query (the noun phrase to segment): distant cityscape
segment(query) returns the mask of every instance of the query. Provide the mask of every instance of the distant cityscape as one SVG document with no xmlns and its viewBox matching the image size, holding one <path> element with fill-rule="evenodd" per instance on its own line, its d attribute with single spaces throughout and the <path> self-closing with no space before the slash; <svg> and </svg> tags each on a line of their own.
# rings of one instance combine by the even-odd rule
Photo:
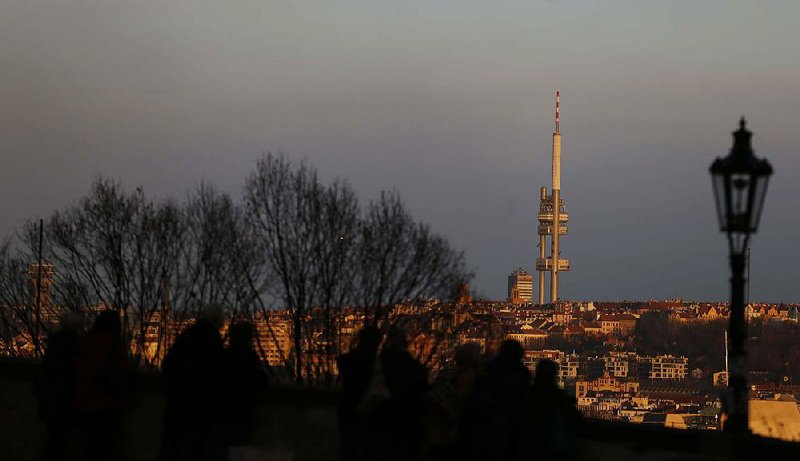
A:
<svg viewBox="0 0 800 461">
<path fill-rule="evenodd" d="M 432 380 L 451 367 L 456 348 L 467 343 L 477 343 L 486 357 L 492 356 L 504 339 L 517 340 L 524 348 L 524 363 L 532 372 L 541 358 L 558 362 L 560 386 L 574 395 L 581 413 L 593 418 L 684 428 L 717 430 L 720 426 L 721 396 L 727 385 L 725 331 L 729 310 L 727 302 L 696 302 L 681 300 L 600 302 L 594 301 L 565 301 L 543 305 L 533 304 L 532 276 L 520 268 L 508 275 L 508 298 L 502 301 L 474 300 L 464 285 L 457 301 L 420 300 L 398 304 L 390 312 L 388 322 L 407 332 L 411 353 L 429 368 Z M 325 334 L 321 311 L 312 309 L 305 317 L 303 337 L 303 379 L 310 384 L 335 384 L 338 373 L 335 354 L 347 351 L 364 322 L 364 310 L 355 306 L 337 309 L 333 339 Z M 762 422 L 764 435 L 800 441 L 793 421 L 771 424 L 768 415 L 782 406 L 798 406 L 794 396 L 800 394 L 800 363 L 771 364 L 758 358 L 759 348 L 754 347 L 750 368 L 751 399 L 755 401 L 753 420 Z M 269 366 L 274 377 L 289 381 L 294 355 L 292 344 L 293 323 L 288 310 L 277 309 L 266 312 L 254 312 L 250 319 L 257 329 L 257 350 L 263 362 Z M 144 351 L 131 347 L 131 354 L 142 368 L 158 367 L 170 344 L 194 318 L 175 319 L 166 305 L 145 326 Z M 747 305 L 747 317 L 754 326 L 751 341 L 757 346 L 759 332 L 769 330 L 771 336 L 788 335 L 792 340 L 800 330 L 800 304 L 751 303 Z M 43 293 L 42 324 L 55 329 L 62 310 Z M 34 355 L 32 338 L 24 334 L 14 338 L 17 355 Z M 87 323 L 90 315 L 106 307 L 97 305 L 86 309 Z M 43 290 L 48 286 L 48 277 L 42 279 Z M 7 355 L 11 345 L 2 344 Z"/>
</svg>

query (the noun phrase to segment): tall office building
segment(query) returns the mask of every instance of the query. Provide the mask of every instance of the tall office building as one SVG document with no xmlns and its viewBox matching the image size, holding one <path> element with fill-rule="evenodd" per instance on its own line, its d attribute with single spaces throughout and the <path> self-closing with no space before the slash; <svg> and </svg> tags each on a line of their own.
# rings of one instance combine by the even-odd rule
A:
<svg viewBox="0 0 800 461">
<path fill-rule="evenodd" d="M 508 277 L 508 301 L 515 304 L 531 303 L 533 296 L 533 276 L 522 268 L 519 268 L 513 272 Z"/>
<path fill-rule="evenodd" d="M 33 298 L 31 303 L 36 304 L 39 300 L 42 306 L 49 307 L 52 303 L 52 290 L 55 274 L 55 270 L 53 264 L 37 264 L 29 264 L 27 272 Z"/>
</svg>

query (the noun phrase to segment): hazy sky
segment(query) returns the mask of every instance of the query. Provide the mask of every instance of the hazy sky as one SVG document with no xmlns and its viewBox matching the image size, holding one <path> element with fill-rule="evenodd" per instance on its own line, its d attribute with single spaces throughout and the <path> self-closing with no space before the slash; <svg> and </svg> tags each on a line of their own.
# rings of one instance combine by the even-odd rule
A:
<svg viewBox="0 0 800 461">
<path fill-rule="evenodd" d="M 570 215 L 570 234 L 562 240 L 562 255 L 571 259 L 573 270 L 560 278 L 564 299 L 728 298 L 726 239 L 717 231 L 707 168 L 715 156 L 727 154 L 740 114 L 748 117 L 757 154 L 768 158 L 775 168 L 759 233 L 753 241 L 752 299 L 800 302 L 800 180 L 800 38 L 798 2 L 670 1 L 582 2 L 428 0 L 212 1 L 72 1 L 0 0 L 0 234 L 7 235 L 29 217 L 45 216 L 82 196 L 96 174 L 117 178 L 131 188 L 141 184 L 150 195 L 181 195 L 203 177 L 236 195 L 257 157 L 266 151 L 282 151 L 315 164 L 325 178 L 344 177 L 368 200 L 382 189 L 397 188 L 415 213 L 467 252 L 478 292 L 493 298 L 505 297 L 506 277 L 517 266 L 533 269 L 539 185 L 549 185 L 554 90 L 562 91 L 563 193 Z"/>
</svg>

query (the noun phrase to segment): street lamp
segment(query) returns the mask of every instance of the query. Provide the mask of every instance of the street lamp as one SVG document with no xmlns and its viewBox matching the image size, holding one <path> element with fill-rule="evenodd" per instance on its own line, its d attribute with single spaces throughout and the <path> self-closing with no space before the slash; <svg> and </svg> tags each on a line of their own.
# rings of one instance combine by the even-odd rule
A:
<svg viewBox="0 0 800 461">
<path fill-rule="evenodd" d="M 739 129 L 733 133 L 734 143 L 729 156 L 715 159 L 710 168 L 717 212 L 721 231 L 726 232 L 728 237 L 730 265 L 732 273 L 729 330 L 729 345 L 730 349 L 728 418 L 725 427 L 726 432 L 748 433 L 748 398 L 746 352 L 747 328 L 744 309 L 745 265 L 745 253 L 748 246 L 750 234 L 757 231 L 769 179 L 773 169 L 767 160 L 757 158 L 754 154 L 750 142 L 752 133 L 746 129 L 746 122 L 742 117 Z"/>
</svg>

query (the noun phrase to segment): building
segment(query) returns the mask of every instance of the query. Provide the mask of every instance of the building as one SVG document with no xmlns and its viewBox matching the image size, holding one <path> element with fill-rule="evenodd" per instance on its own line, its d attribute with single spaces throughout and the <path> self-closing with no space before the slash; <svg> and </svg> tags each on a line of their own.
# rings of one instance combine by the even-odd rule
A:
<svg viewBox="0 0 800 461">
<path fill-rule="evenodd" d="M 589 321 L 587 322 L 583 322 L 581 325 L 584 329 L 585 334 L 590 335 L 598 335 L 602 334 L 602 327 L 600 323 L 596 321 Z"/>
<path fill-rule="evenodd" d="M 647 402 L 636 402 L 639 397 L 639 384 L 638 380 L 627 378 L 616 378 L 606 373 L 593 380 L 577 380 L 575 384 L 575 393 L 578 409 L 590 416 L 604 418 L 618 415 L 624 404 L 634 402 L 636 407 L 646 406 Z"/>
<path fill-rule="evenodd" d="M 506 339 L 518 341 L 526 349 L 534 349 L 540 346 L 543 342 L 549 336 L 548 333 L 540 329 L 527 324 L 520 326 L 509 326 L 505 328 L 505 335 Z"/>
<path fill-rule="evenodd" d="M 626 336 L 634 332 L 636 327 L 637 319 L 633 314 L 606 314 L 600 316 L 599 321 L 601 328 L 601 332 L 605 334 L 621 336 Z"/>
<path fill-rule="evenodd" d="M 33 295 L 33 303 L 36 303 L 38 298 L 42 305 L 51 305 L 51 296 L 55 273 L 54 265 L 50 264 L 30 264 L 27 271 L 31 288 L 31 292 Z"/>
<path fill-rule="evenodd" d="M 564 355 L 559 363 L 559 379 L 563 382 L 566 380 L 575 380 L 579 375 L 579 371 L 581 367 L 581 359 L 579 355 L 573 353 L 571 354 Z"/>
<path fill-rule="evenodd" d="M 292 344 L 291 333 L 292 329 L 290 320 L 279 315 L 273 314 L 266 316 L 259 313 L 254 322 L 257 334 L 257 344 L 262 356 L 270 366 L 283 366 L 289 358 L 292 350 Z"/>
<path fill-rule="evenodd" d="M 697 319 L 703 321 L 713 321 L 725 318 L 727 317 L 727 311 L 717 306 L 709 305 L 705 305 L 703 306 L 698 306 L 696 311 L 697 315 Z"/>
<path fill-rule="evenodd" d="M 560 364 L 565 356 L 564 352 L 557 350 L 525 350 L 524 354 L 523 361 L 527 368 L 533 373 L 539 361 L 543 359 L 547 359 Z"/>
<path fill-rule="evenodd" d="M 514 304 L 526 304 L 532 302 L 533 292 L 533 279 L 532 275 L 520 267 L 508 276 L 508 301 Z"/>
<path fill-rule="evenodd" d="M 526 350 L 523 360 L 525 364 L 531 372 L 535 372 L 535 368 L 540 360 L 547 359 L 557 363 L 559 367 L 558 376 L 561 383 L 568 381 L 574 380 L 578 377 L 581 366 L 580 356 L 576 354 L 566 354 L 562 351 L 556 350 Z"/>
<path fill-rule="evenodd" d="M 749 400 L 750 418 L 749 426 L 754 434 L 766 437 L 772 437 L 795 442 L 800 441 L 800 411 L 795 401 L 763 400 Z"/>
<path fill-rule="evenodd" d="M 604 370 L 611 376 L 619 378 L 626 378 L 630 376 L 635 376 L 637 358 L 634 353 L 624 352 L 611 352 L 610 355 L 603 357 L 604 366 Z"/>
<path fill-rule="evenodd" d="M 688 378 L 688 357 L 677 357 L 670 355 L 660 355 L 643 359 L 650 364 L 648 378 L 652 380 L 683 380 Z"/>
<path fill-rule="evenodd" d="M 52 300 L 55 272 L 54 266 L 48 263 L 40 264 L 29 264 L 27 271 L 28 281 L 31 296 L 30 303 L 31 308 L 38 308 L 39 321 L 41 325 L 54 325 L 58 323 L 60 315 L 65 311 L 59 308 Z"/>
<path fill-rule="evenodd" d="M 568 305 L 557 305 L 555 310 L 552 315 L 552 321 L 557 324 L 567 325 L 570 324 L 573 319 L 573 311 L 572 306 Z"/>
</svg>

